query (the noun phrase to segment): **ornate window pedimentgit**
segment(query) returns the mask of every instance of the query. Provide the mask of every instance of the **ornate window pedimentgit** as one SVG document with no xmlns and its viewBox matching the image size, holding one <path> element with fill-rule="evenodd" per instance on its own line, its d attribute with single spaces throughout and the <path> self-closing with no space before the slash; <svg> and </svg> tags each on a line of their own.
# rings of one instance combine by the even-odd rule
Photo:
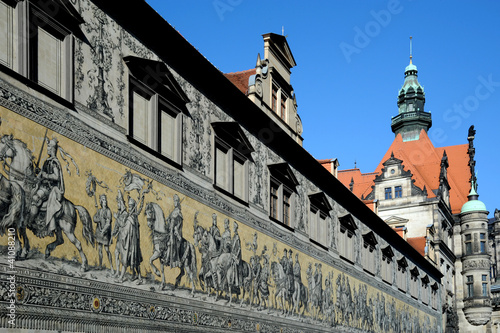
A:
<svg viewBox="0 0 500 333">
<path fill-rule="evenodd" d="M 413 280 L 417 281 L 418 277 L 420 274 L 418 269 L 416 266 L 410 270 L 411 278 Z"/>
<path fill-rule="evenodd" d="M 299 183 L 288 163 L 278 163 L 274 164 L 268 165 L 268 167 L 273 178 L 274 178 L 279 182 L 283 184 L 288 187 L 296 193 L 296 188 L 299 184 Z"/>
<path fill-rule="evenodd" d="M 430 281 L 430 280 L 427 274 L 421 278 L 422 284 L 424 286 L 429 285 Z"/>
<path fill-rule="evenodd" d="M 346 214 L 346 215 L 339 217 L 340 227 L 341 232 L 348 232 L 348 236 L 351 237 L 353 236 L 358 228 L 351 214 Z"/>
<path fill-rule="evenodd" d="M 394 257 L 394 253 L 390 245 L 388 245 L 388 246 L 382 249 L 382 257 L 383 261 L 391 262 L 392 261 Z"/>
<path fill-rule="evenodd" d="M 372 231 L 362 235 L 363 239 L 363 246 L 368 249 L 369 249 L 370 252 L 373 252 L 376 248 L 376 246 L 378 243 L 374 234 Z"/>
<path fill-rule="evenodd" d="M 188 116 L 190 115 L 185 105 L 190 102 L 190 101 L 171 73 L 166 64 L 160 61 L 151 60 L 132 56 L 126 56 L 123 59 L 131 74 L 134 78 L 159 95 L 165 98 L 169 105 L 178 112 L 182 112 Z"/>
<path fill-rule="evenodd" d="M 406 271 L 408 267 L 408 263 L 405 257 L 404 256 L 397 260 L 398 268 L 398 270 L 402 271 Z"/>
<path fill-rule="evenodd" d="M 330 216 L 330 211 L 333 209 L 330 204 L 324 192 L 317 192 L 319 193 L 312 194 L 308 196 L 310 201 L 311 206 L 313 206 L 320 211 L 328 216 Z"/>
</svg>

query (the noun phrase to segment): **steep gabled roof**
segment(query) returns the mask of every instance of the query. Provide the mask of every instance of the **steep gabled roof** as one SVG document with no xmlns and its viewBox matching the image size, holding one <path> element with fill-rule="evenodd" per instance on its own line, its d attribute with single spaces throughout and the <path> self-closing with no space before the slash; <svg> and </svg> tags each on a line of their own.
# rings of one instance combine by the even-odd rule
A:
<svg viewBox="0 0 500 333">
<path fill-rule="evenodd" d="M 238 72 L 225 73 L 224 76 L 228 79 L 242 92 L 246 95 L 248 91 L 249 85 L 249 77 L 256 74 L 256 70 L 255 68 L 247 70 Z"/>
<path fill-rule="evenodd" d="M 454 214 L 459 213 L 463 204 L 467 201 L 467 197 L 470 187 L 468 181 L 470 178 L 470 170 L 468 164 L 468 156 L 467 154 L 468 144 L 435 148 L 428 136 L 426 132 L 422 129 L 419 140 L 404 142 L 401 135 L 398 134 L 374 172 L 380 174 L 383 167 L 383 163 L 390 158 L 393 152 L 395 157 L 404 161 L 405 169 L 412 171 L 415 185 L 422 189 L 425 187 L 428 192 L 428 196 L 431 198 L 436 196 L 433 190 L 437 190 L 439 187 L 440 163 L 445 149 L 448 156 L 449 165 L 448 172 L 448 181 L 451 187 L 450 194 L 450 203 L 451 209 Z"/>
<path fill-rule="evenodd" d="M 391 145 L 388 149 L 374 172 L 368 173 L 363 173 L 358 169 L 338 170 L 338 178 L 348 189 L 352 179 L 354 184 L 353 189 L 353 193 L 360 198 L 365 198 L 371 191 L 371 187 L 374 183 L 375 176 L 381 174 L 385 162 L 390 159 L 392 154 L 398 159 L 403 160 L 405 170 L 409 170 L 413 173 L 414 184 L 421 189 L 426 188 L 429 198 L 436 197 L 435 191 L 439 188 L 440 164 L 445 150 L 448 157 L 449 164 L 448 173 L 448 180 L 450 187 L 450 203 L 451 209 L 454 214 L 460 213 L 462 205 L 466 202 L 470 187 L 468 180 L 470 179 L 470 170 L 468 164 L 469 159 L 467 154 L 468 144 L 457 145 L 437 148 L 433 145 L 426 132 L 423 129 L 418 140 L 408 141 L 403 141 L 402 135 L 398 134 Z"/>
</svg>

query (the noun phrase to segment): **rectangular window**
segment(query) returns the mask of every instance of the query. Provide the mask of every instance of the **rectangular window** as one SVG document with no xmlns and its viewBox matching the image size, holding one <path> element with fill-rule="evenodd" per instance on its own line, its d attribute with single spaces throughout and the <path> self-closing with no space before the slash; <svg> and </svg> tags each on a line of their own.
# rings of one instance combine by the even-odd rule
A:
<svg viewBox="0 0 500 333">
<path fill-rule="evenodd" d="M 471 234 L 467 234 L 466 236 L 465 234 L 465 254 L 468 255 L 472 254 L 472 238 Z"/>
<path fill-rule="evenodd" d="M 230 177 L 229 172 L 229 149 L 221 145 L 216 145 L 216 158 L 215 162 L 216 166 L 216 177 L 215 182 L 218 187 L 224 190 L 229 191 L 229 181 Z"/>
<path fill-rule="evenodd" d="M 291 221 L 290 218 L 290 208 L 291 192 L 285 189 L 283 191 L 283 223 L 289 226 L 290 226 Z"/>
<path fill-rule="evenodd" d="M 247 187 L 246 184 L 246 166 L 245 159 L 236 155 L 238 155 L 235 151 L 234 154 L 233 164 L 234 174 L 233 181 L 234 195 L 242 200 L 246 198 L 245 192 Z"/>
<path fill-rule="evenodd" d="M 482 296 L 487 297 L 488 295 L 488 290 L 487 275 L 482 275 Z"/>
<path fill-rule="evenodd" d="M 385 188 L 385 199 L 392 199 L 392 188 L 388 187 L 390 188 Z"/>
<path fill-rule="evenodd" d="M 14 25 L 13 21 L 14 17 L 14 8 L 1 1 L 0 2 L 0 45 L 3 45 L 0 49 L 0 63 L 12 69 L 13 65 L 13 60 L 14 56 L 13 52 L 14 42 Z"/>
<path fill-rule="evenodd" d="M 151 108 L 151 96 L 142 91 L 132 91 L 133 106 L 132 104 L 133 112 L 133 123 L 132 134 L 133 138 L 142 143 L 149 146 L 152 144 L 152 139 L 150 133 L 150 129 L 152 129 Z"/>
<path fill-rule="evenodd" d="M 29 34 L 29 78 L 51 92 L 68 100 L 72 99 L 72 49 L 73 39 L 71 33 L 33 6 L 31 6 L 29 15 L 30 19 Z"/>
<path fill-rule="evenodd" d="M 178 156 L 180 147 L 178 144 L 182 138 L 179 138 L 181 124 L 179 124 L 180 116 L 177 120 L 178 115 L 171 111 L 164 105 L 160 104 L 160 118 L 159 143 L 160 145 L 159 150 L 162 155 L 165 156 L 174 161 L 179 161 L 180 157 Z"/>
<path fill-rule="evenodd" d="M 272 110 L 275 112 L 277 112 L 278 106 L 277 107 L 278 99 L 278 91 L 277 87 L 273 85 L 272 90 Z"/>
<path fill-rule="evenodd" d="M 480 233 L 480 252 L 482 253 L 486 253 L 486 234 L 484 233 Z"/>
<path fill-rule="evenodd" d="M 280 111 L 281 109 L 280 117 L 284 120 L 286 120 L 286 103 L 287 99 L 282 93 L 281 98 L 281 106 Z"/>
<path fill-rule="evenodd" d="M 270 174 L 269 179 L 270 202 L 269 211 L 269 216 L 273 221 L 290 228 L 294 228 L 294 211 L 295 189 L 298 183 L 292 171 L 287 163 L 280 163 L 276 164 L 272 164 L 268 166 Z"/>
<path fill-rule="evenodd" d="M 402 196 L 402 186 L 396 186 L 395 189 L 395 198 L 401 198 Z"/>
<path fill-rule="evenodd" d="M 408 111 L 414 111 L 414 104 L 413 103 L 409 103 L 408 106 Z"/>
<path fill-rule="evenodd" d="M 134 78 L 130 76 L 129 110 L 129 134 L 132 139 L 150 149 L 154 152 L 178 164 L 181 164 L 182 117 L 180 112 L 169 107 L 167 100 Z"/>
<path fill-rule="evenodd" d="M 466 277 L 467 293 L 467 297 L 470 298 L 474 296 L 473 285 L 473 276 L 468 276 Z"/>
<path fill-rule="evenodd" d="M 272 181 L 271 183 L 270 192 L 270 216 L 275 219 L 278 219 L 278 194 L 279 188 L 278 184 Z"/>
</svg>

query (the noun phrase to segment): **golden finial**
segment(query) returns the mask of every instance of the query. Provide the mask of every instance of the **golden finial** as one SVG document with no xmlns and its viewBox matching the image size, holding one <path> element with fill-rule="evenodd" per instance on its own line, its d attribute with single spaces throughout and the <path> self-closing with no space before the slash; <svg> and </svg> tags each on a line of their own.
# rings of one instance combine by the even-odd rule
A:
<svg viewBox="0 0 500 333">
<path fill-rule="evenodd" d="M 410 64 L 412 64 L 412 36 L 410 36 Z"/>
</svg>

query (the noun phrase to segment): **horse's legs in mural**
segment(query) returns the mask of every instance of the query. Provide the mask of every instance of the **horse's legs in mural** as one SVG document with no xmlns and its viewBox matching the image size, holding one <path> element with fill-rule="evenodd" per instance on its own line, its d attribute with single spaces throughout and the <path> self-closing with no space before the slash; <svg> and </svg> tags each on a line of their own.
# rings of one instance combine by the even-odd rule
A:
<svg viewBox="0 0 500 333">
<path fill-rule="evenodd" d="M 149 262 L 153 272 L 154 272 L 154 274 L 158 276 L 162 276 L 162 275 L 156 266 L 155 267 L 154 261 L 161 257 L 161 253 L 159 249 L 159 244 L 155 244 L 154 247 L 154 252 L 152 256 L 150 257 Z"/>
<path fill-rule="evenodd" d="M 71 223 L 70 223 L 63 218 L 59 219 L 59 225 L 62 230 L 70 241 L 76 247 L 79 252 L 82 261 L 81 268 L 82 271 L 88 271 L 88 264 L 87 259 L 84 253 L 80 242 L 74 234 L 75 224 L 76 220 Z M 59 245 L 63 243 L 62 234 L 61 237 L 61 243 L 54 246 L 54 248 Z M 47 246 L 47 250 L 50 245 Z M 76 214 L 74 218 L 76 219 Z M 60 235 L 60 229 L 59 232 Z M 57 237 L 56 240 L 57 243 Z"/>
<path fill-rule="evenodd" d="M 21 250 L 19 255 L 19 259 L 25 259 L 30 249 L 29 239 L 28 238 L 26 232 L 26 227 L 22 227 L 18 229 L 18 238 L 16 238 L 16 242 L 22 240 Z"/>
<path fill-rule="evenodd" d="M 164 269 L 164 265 L 161 261 L 160 264 L 161 276 L 162 280 L 161 285 L 161 290 L 164 290 L 166 286 L 165 276 Z"/>
<path fill-rule="evenodd" d="M 51 252 L 58 246 L 64 243 L 64 240 L 62 235 L 62 231 L 60 227 L 58 227 L 57 229 L 56 227 L 55 234 L 56 238 L 54 242 L 51 243 L 46 246 L 45 254 L 45 258 L 51 257 L 50 256 Z"/>
<path fill-rule="evenodd" d="M 177 277 L 176 278 L 174 286 L 174 290 L 175 289 L 179 286 L 181 279 L 184 275 L 185 274 L 185 270 L 183 266 L 182 265 L 178 268 L 180 268 L 180 271 Z"/>
</svg>

